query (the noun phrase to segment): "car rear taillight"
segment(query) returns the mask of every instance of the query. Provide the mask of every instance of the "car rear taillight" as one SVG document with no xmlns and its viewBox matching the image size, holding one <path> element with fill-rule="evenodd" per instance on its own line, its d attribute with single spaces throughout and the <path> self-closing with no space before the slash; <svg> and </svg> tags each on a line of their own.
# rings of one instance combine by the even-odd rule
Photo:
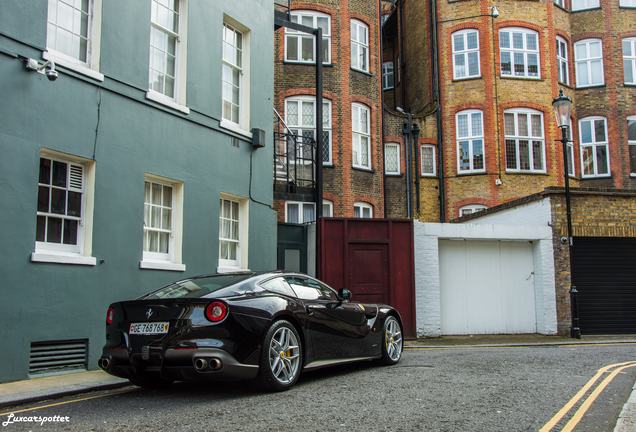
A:
<svg viewBox="0 0 636 432">
<path fill-rule="evenodd" d="M 107 325 L 111 325 L 113 323 L 114 313 L 114 308 L 111 306 L 109 306 L 107 310 L 106 319 L 106 323 Z"/>
<path fill-rule="evenodd" d="M 210 321 L 214 323 L 218 323 L 222 321 L 227 317 L 228 313 L 228 306 L 224 302 L 218 301 L 214 301 L 206 306 L 205 311 L 205 317 Z"/>
</svg>

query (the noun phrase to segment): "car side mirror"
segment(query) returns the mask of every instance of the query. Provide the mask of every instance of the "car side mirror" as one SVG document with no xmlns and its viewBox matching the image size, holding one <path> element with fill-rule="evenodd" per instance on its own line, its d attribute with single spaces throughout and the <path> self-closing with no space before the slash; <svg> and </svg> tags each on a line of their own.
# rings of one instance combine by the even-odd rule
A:
<svg viewBox="0 0 636 432">
<path fill-rule="evenodd" d="M 338 292 L 338 294 L 341 300 L 347 301 L 351 300 L 352 296 L 352 292 L 345 288 L 341 288 Z"/>
</svg>

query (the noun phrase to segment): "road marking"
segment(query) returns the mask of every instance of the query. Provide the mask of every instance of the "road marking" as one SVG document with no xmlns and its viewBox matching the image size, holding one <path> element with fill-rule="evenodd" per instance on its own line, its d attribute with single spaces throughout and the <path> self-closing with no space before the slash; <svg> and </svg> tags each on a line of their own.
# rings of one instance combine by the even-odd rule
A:
<svg viewBox="0 0 636 432">
<path fill-rule="evenodd" d="M 564 427 L 561 432 L 571 432 L 580 421 L 593 403 L 612 380 L 623 370 L 629 368 L 636 367 L 636 364 L 630 364 L 618 368 L 614 370 L 600 383 L 583 403 Z"/>
<path fill-rule="evenodd" d="M 128 393 L 132 391 L 137 390 L 137 388 L 130 388 L 124 390 L 97 395 L 80 398 L 75 399 L 71 400 L 48 404 L 24 409 L 11 411 L 0 413 L 0 417 L 9 415 L 10 414 L 14 414 L 26 412 L 39 410 L 53 407 L 75 403 L 89 400 L 103 398 L 109 396 L 111 396 Z"/>
<path fill-rule="evenodd" d="M 568 413 L 589 390 L 603 374 L 607 373 L 612 368 L 618 367 L 616 374 L 611 374 L 602 381 L 599 387 L 605 383 L 603 387 L 590 402 L 585 410 L 581 412 L 579 419 L 572 427 L 573 428 L 585 412 L 598 396 L 598 395 L 623 368 L 636 366 L 636 361 L 631 361 L 620 363 L 607 365 L 599 369 L 593 377 L 560 409 L 538 432 L 549 432 Z M 584 406 L 582 405 L 575 414 L 575 417 Z M 592 397 L 598 388 L 592 393 L 588 399 Z M 584 404 L 587 403 L 587 399 Z"/>
<path fill-rule="evenodd" d="M 486 348 L 490 349 L 497 348 L 573 348 L 585 347 L 589 348 L 596 347 L 606 347 L 611 346 L 613 347 L 631 345 L 635 345 L 636 342 L 622 342 L 618 343 L 607 343 L 599 344 L 595 343 L 575 344 L 560 344 L 556 343 L 532 345 L 467 345 L 445 346 L 441 346 L 437 347 L 433 346 L 405 346 L 403 350 L 412 351 L 439 350 L 475 349 L 482 349 Z"/>
</svg>

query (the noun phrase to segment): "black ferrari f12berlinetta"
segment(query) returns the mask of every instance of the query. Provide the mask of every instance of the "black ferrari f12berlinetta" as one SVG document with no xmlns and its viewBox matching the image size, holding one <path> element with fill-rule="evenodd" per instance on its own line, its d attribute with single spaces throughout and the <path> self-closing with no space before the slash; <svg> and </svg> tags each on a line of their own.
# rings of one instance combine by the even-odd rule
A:
<svg viewBox="0 0 636 432">
<path fill-rule="evenodd" d="M 177 380 L 189 381 L 257 379 L 268 390 L 284 390 L 296 384 L 302 371 L 355 361 L 374 360 L 386 365 L 396 364 L 401 358 L 403 347 L 402 319 L 397 311 L 389 305 L 355 303 L 348 289 L 336 291 L 319 280 L 302 274 L 278 272 L 241 272 L 193 277 L 167 285 L 136 300 L 118 302 L 108 306 L 106 318 L 106 342 L 98 365 L 109 374 L 129 379 L 132 383 L 146 387 L 162 386 Z"/>
</svg>

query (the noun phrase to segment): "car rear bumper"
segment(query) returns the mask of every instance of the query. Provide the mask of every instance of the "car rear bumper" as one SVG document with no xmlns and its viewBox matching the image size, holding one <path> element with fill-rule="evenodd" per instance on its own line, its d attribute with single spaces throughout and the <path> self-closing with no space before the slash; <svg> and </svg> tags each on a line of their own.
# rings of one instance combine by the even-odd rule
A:
<svg viewBox="0 0 636 432">
<path fill-rule="evenodd" d="M 258 373 L 258 366 L 241 363 L 226 351 L 216 348 L 174 349 L 159 350 L 155 348 L 148 349 L 146 352 L 130 354 L 125 348 L 104 348 L 103 353 L 98 362 L 100 368 L 108 373 L 119 377 L 128 378 L 143 375 L 152 375 L 179 380 L 242 380 L 255 378 Z"/>
</svg>

